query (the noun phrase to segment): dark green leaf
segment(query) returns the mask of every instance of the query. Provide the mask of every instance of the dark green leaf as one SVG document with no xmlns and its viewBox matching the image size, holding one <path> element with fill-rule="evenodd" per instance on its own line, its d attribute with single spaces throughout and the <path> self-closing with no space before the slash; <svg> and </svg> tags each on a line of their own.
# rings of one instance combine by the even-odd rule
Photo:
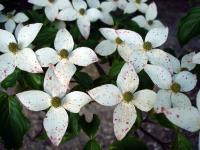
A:
<svg viewBox="0 0 200 150">
<path fill-rule="evenodd" d="M 1 124 L 0 131 L 0 136 L 1 136 L 5 146 L 10 149 L 13 148 L 19 148 L 22 144 L 23 138 L 26 133 L 28 129 L 30 124 L 27 118 L 23 115 L 22 110 L 22 108 L 18 101 L 17 101 L 15 97 L 10 97 L 6 98 L 5 96 L 6 95 L 1 93 L 0 96 L 0 126 Z"/>
<path fill-rule="evenodd" d="M 200 27 L 199 29 L 200 23 L 200 7 L 199 7 L 191 9 L 183 18 L 182 18 L 178 24 L 178 29 L 177 36 L 180 44 L 183 45 L 190 41 L 193 38 L 200 34 Z"/>
<path fill-rule="evenodd" d="M 117 59 L 115 60 L 114 61 L 110 70 L 109 71 L 108 75 L 112 78 L 116 77 L 119 73 L 120 72 L 123 65 L 124 65 L 124 61 L 118 60 Z"/>
<path fill-rule="evenodd" d="M 145 143 L 138 139 L 134 137 L 128 137 L 126 138 L 121 141 L 117 141 L 113 142 L 109 147 L 109 150 L 148 150 L 148 149 Z"/>
<path fill-rule="evenodd" d="M 79 47 L 88 47 L 94 49 L 98 43 L 98 41 L 90 39 L 86 40 L 84 40 L 79 43 Z"/>
<path fill-rule="evenodd" d="M 101 146 L 100 145 L 95 139 L 91 139 L 93 140 L 88 141 L 84 147 L 84 150 L 101 150 Z"/>
<path fill-rule="evenodd" d="M 75 73 L 74 78 L 78 84 L 86 90 L 87 90 L 93 87 L 93 80 L 92 79 L 87 73 L 83 72 L 76 72 L 76 75 Z"/>
<path fill-rule="evenodd" d="M 98 130 L 100 124 L 100 120 L 98 116 L 97 115 L 93 115 L 93 119 L 90 123 L 86 122 L 85 118 L 83 115 L 80 119 L 80 124 L 83 130 L 90 138 L 90 139 L 94 138 Z"/>
<path fill-rule="evenodd" d="M 43 85 L 44 77 L 42 74 L 35 74 L 29 73 L 25 73 L 24 76 L 25 83 L 31 88 L 33 89 L 42 90 L 43 89 Z"/>
<path fill-rule="evenodd" d="M 139 72 L 139 75 L 138 73 L 140 83 L 139 84 L 139 88 L 137 89 L 153 89 L 154 85 L 152 81 L 144 70 L 143 70 Z"/>
</svg>

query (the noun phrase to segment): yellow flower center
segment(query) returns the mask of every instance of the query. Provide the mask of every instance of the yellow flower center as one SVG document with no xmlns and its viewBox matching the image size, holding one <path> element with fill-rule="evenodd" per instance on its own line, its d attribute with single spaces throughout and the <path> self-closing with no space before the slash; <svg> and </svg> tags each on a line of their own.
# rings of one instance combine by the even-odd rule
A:
<svg viewBox="0 0 200 150">
<path fill-rule="evenodd" d="M 149 42 L 144 42 L 143 46 L 144 50 L 148 51 L 152 49 L 152 44 Z"/>
<path fill-rule="evenodd" d="M 135 0 L 136 3 L 140 4 L 141 2 L 141 0 Z"/>
<path fill-rule="evenodd" d="M 170 88 L 174 93 L 176 93 L 180 92 L 181 87 L 180 84 L 177 83 L 173 83 Z"/>
<path fill-rule="evenodd" d="M 132 101 L 134 97 L 132 93 L 133 92 L 125 92 L 123 95 L 123 99 L 127 102 L 128 102 Z"/>
<path fill-rule="evenodd" d="M 62 49 L 59 54 L 61 58 L 61 59 L 65 59 L 68 58 L 69 54 L 69 53 L 66 49 Z"/>
<path fill-rule="evenodd" d="M 18 44 L 11 42 L 13 43 L 9 43 L 8 47 L 10 52 L 14 53 L 15 54 L 19 51 L 19 47 Z"/>
<path fill-rule="evenodd" d="M 54 3 L 56 1 L 54 0 L 47 0 L 51 3 Z"/>
<path fill-rule="evenodd" d="M 118 37 L 115 39 L 115 42 L 119 45 L 123 43 L 122 39 Z"/>
<path fill-rule="evenodd" d="M 9 18 L 13 18 L 13 14 L 10 12 L 9 12 L 6 14 L 7 18 L 11 19 Z"/>
<path fill-rule="evenodd" d="M 58 97 L 54 97 L 53 99 L 52 97 L 51 104 L 52 106 L 56 108 L 60 107 L 61 105 L 61 99 Z"/>
<path fill-rule="evenodd" d="M 85 9 L 81 8 L 79 11 L 80 14 L 83 15 L 85 14 Z"/>
</svg>

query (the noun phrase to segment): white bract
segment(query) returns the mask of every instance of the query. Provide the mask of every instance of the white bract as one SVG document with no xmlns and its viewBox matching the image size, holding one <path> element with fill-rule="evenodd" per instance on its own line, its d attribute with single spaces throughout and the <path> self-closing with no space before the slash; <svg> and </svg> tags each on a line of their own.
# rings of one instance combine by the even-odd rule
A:
<svg viewBox="0 0 200 150">
<path fill-rule="evenodd" d="M 73 38 L 69 32 L 65 29 L 60 29 L 57 33 L 54 41 L 54 45 L 55 49 L 47 47 L 43 48 L 40 49 L 36 51 L 36 54 L 40 63 L 42 67 L 47 67 L 51 64 L 57 64 L 55 68 L 55 72 L 56 74 L 64 85 L 68 86 L 69 81 L 76 71 L 76 66 L 74 65 L 83 66 L 87 66 L 93 63 L 98 61 L 98 59 L 96 55 L 92 49 L 85 47 L 80 47 L 73 50 L 74 46 L 74 43 Z"/>
<path fill-rule="evenodd" d="M 147 0 L 128 0 L 128 4 L 126 6 L 124 10 L 125 13 L 133 13 L 137 11 L 137 10 L 143 13 L 145 13 L 147 11 L 148 7 L 147 3 L 146 5 Z"/>
<path fill-rule="evenodd" d="M 200 64 L 200 51 L 199 53 L 195 54 L 192 59 L 192 63 L 196 64 Z"/>
<path fill-rule="evenodd" d="M 101 4 L 99 0 L 87 0 L 87 2 L 90 8 L 95 8 L 99 10 L 101 15 L 99 19 L 104 23 L 109 25 L 113 25 L 114 24 L 113 19 L 110 13 L 111 11 L 115 10 L 115 4 L 114 6 L 112 2 L 102 2 Z"/>
<path fill-rule="evenodd" d="M 23 23 L 29 20 L 29 19 L 24 13 L 20 12 L 15 14 L 15 11 L 11 12 L 9 12 L 5 15 L 4 15 L 0 13 L 0 23 L 4 23 L 5 21 L 5 25 L 4 25 L 6 30 L 12 33 L 13 33 L 13 32 L 16 27 L 16 23 L 19 24 Z"/>
<path fill-rule="evenodd" d="M 158 20 L 156 20 L 157 16 L 157 7 L 155 3 L 154 2 L 149 5 L 147 10 L 145 14 L 145 18 L 143 15 L 139 15 L 131 19 L 134 21 L 141 27 L 146 28 L 144 29 L 150 30 L 154 28 L 164 27 L 164 25 Z"/>
<path fill-rule="evenodd" d="M 127 3 L 128 4 L 126 0 L 107 0 L 107 2 L 111 2 L 112 3 L 112 7 L 115 8 L 112 10 L 116 10 L 118 8 L 122 10 L 123 10 L 127 7 Z"/>
<path fill-rule="evenodd" d="M 46 16 L 49 20 L 53 22 L 53 20 L 54 22 L 59 12 L 59 10 L 63 9 L 67 7 L 71 7 L 71 4 L 69 0 L 28 0 L 28 2 L 37 6 L 44 7 L 45 7 L 45 12 Z"/>
<path fill-rule="evenodd" d="M 65 133 L 67 129 L 68 123 L 68 115 L 66 111 L 67 110 L 74 113 L 78 113 L 82 107 L 91 101 L 91 98 L 85 93 L 77 91 L 74 91 L 70 93 L 66 94 L 66 89 L 59 81 L 55 75 L 52 67 L 49 67 L 49 68 L 46 73 L 44 81 L 44 91 L 46 92 L 35 90 L 27 91 L 20 93 L 17 94 L 17 96 L 20 101 L 24 106 L 30 110 L 34 111 L 38 111 L 45 110 L 49 108 L 50 108 L 47 112 L 45 119 L 44 117 L 43 125 L 46 131 L 48 136 L 53 144 L 58 146 L 62 139 L 62 138 Z"/>
<path fill-rule="evenodd" d="M 157 99 L 155 103 L 154 108 L 157 113 L 164 112 L 162 111 L 166 108 L 178 107 L 183 108 L 191 106 L 191 104 L 190 100 L 187 95 L 186 95 L 181 92 L 188 92 L 192 90 L 196 86 L 197 82 L 197 77 L 191 73 L 187 71 L 182 71 L 172 76 L 168 70 L 163 67 L 154 65 L 146 65 L 144 69 L 145 71 L 149 76 L 155 85 L 157 85 L 160 89 L 157 95 Z"/>
<path fill-rule="evenodd" d="M 4 53 L 0 56 L 0 82 L 6 78 L 9 75 L 14 72 L 15 68 L 17 67 L 22 70 L 33 73 L 38 73 L 43 72 L 43 71 L 39 63 L 33 50 L 29 48 L 27 48 L 35 38 L 43 25 L 40 23 L 34 23 L 36 24 L 30 24 L 25 26 L 21 28 L 15 40 L 15 37 L 11 33 L 5 30 L 0 30 L 0 52 Z"/>
<path fill-rule="evenodd" d="M 135 92 L 137 90 L 139 83 L 139 79 L 132 65 L 130 64 L 125 63 L 120 72 L 117 79 L 117 86 L 116 86 L 112 84 L 108 84 L 97 87 L 93 89 L 88 92 L 91 97 L 97 102 L 102 105 L 107 106 L 113 106 L 117 104 L 116 108 L 115 108 L 113 117 L 114 129 L 115 134 L 117 139 L 119 140 L 123 139 L 131 128 L 134 123 L 136 119 L 137 115 L 135 107 L 136 107 L 141 110 L 146 112 L 152 109 L 156 98 L 156 94 L 154 91 L 146 89 Z"/>
<path fill-rule="evenodd" d="M 87 9 L 87 5 L 85 1 L 81 0 L 72 0 L 72 3 L 73 7 L 68 7 L 59 12 L 57 19 L 65 21 L 72 21 L 77 20 L 77 24 L 80 31 L 80 32 L 85 39 L 88 39 L 90 32 L 90 26 L 91 22 L 94 22 L 101 18 L 101 13 L 97 8 L 93 8 Z"/>
<path fill-rule="evenodd" d="M 1 3 L 0 5 L 0 10 L 1 12 L 4 8 L 4 7 Z"/>
</svg>

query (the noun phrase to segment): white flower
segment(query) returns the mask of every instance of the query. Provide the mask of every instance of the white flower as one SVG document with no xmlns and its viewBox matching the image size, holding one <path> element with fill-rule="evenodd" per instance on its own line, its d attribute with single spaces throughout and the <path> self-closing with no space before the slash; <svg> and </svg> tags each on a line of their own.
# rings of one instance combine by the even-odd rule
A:
<svg viewBox="0 0 200 150">
<path fill-rule="evenodd" d="M 100 104 L 106 106 L 112 106 L 118 104 L 115 109 L 114 112 L 113 119 L 114 127 L 114 131 L 117 139 L 119 140 L 123 139 L 128 132 L 130 130 L 136 119 L 137 115 L 135 108 L 135 106 L 139 109 L 146 112 L 152 109 L 156 98 L 156 94 L 154 91 L 146 89 L 135 92 L 138 87 L 139 83 L 139 79 L 132 65 L 126 63 L 122 68 L 118 76 L 117 81 L 117 86 L 110 84 L 103 85 L 95 88 L 91 90 L 88 92 L 91 97 Z"/>
<path fill-rule="evenodd" d="M 115 10 L 115 8 L 112 2 L 102 2 L 101 4 L 99 0 L 87 0 L 87 2 L 90 8 L 95 8 L 99 10 L 101 14 L 101 15 L 99 19 L 106 24 L 111 25 L 113 25 L 114 24 L 113 19 L 110 13 L 111 11 Z"/>
<path fill-rule="evenodd" d="M 77 20 L 77 24 L 80 31 L 80 32 L 85 39 L 88 39 L 90 32 L 90 22 L 94 22 L 101 18 L 101 13 L 98 9 L 94 8 L 91 8 L 87 10 L 87 5 L 85 1 L 81 0 L 72 0 L 72 3 L 73 7 L 68 7 L 64 9 L 58 14 L 57 19 L 65 21 L 72 21 Z"/>
<path fill-rule="evenodd" d="M 182 57 L 181 62 L 175 57 L 173 55 L 169 54 L 170 59 L 173 67 L 173 71 L 174 73 L 178 73 L 182 71 L 182 70 L 186 70 L 190 71 L 194 69 L 196 65 L 197 64 L 193 63 L 193 59 L 195 56 L 195 52 L 190 52 L 192 53 L 187 54 Z"/>
<path fill-rule="evenodd" d="M 200 51 L 199 53 L 195 54 L 192 59 L 192 63 L 196 64 L 200 64 Z"/>
<path fill-rule="evenodd" d="M 54 22 L 58 14 L 59 10 L 63 9 L 67 7 L 71 7 L 71 4 L 69 0 L 28 0 L 28 2 L 37 6 L 45 7 L 45 12 L 46 16 L 49 20 L 53 22 L 53 20 Z"/>
<path fill-rule="evenodd" d="M 48 47 L 42 48 L 36 51 L 36 55 L 38 56 L 38 59 L 42 67 L 47 67 L 51 64 L 57 64 L 55 70 L 56 75 L 58 76 L 60 80 L 63 84 L 68 85 L 69 81 L 76 71 L 76 66 L 74 65 L 83 66 L 87 66 L 93 63 L 98 61 L 98 59 L 96 55 L 92 49 L 85 47 L 75 48 L 77 49 L 73 50 L 74 46 L 74 43 L 73 38 L 69 32 L 65 29 L 60 29 L 57 33 L 54 43 L 54 45 L 55 49 L 49 48 Z"/>
<path fill-rule="evenodd" d="M 107 0 L 108 2 L 112 2 L 112 6 L 114 9 L 112 10 L 116 10 L 118 8 L 123 10 L 127 7 L 128 3 L 126 0 Z"/>
<path fill-rule="evenodd" d="M 77 91 L 74 91 L 70 93 L 66 94 L 66 89 L 59 81 L 56 77 L 52 68 L 50 66 L 46 73 L 44 81 L 44 91 L 46 92 L 35 90 L 27 91 L 20 93 L 17 94 L 17 96 L 20 101 L 24 106 L 30 110 L 34 111 L 38 111 L 45 110 L 49 108 L 50 108 L 47 112 L 46 116 L 44 119 L 43 124 L 48 136 L 53 144 L 58 146 L 62 139 L 62 138 L 66 131 L 68 124 L 68 115 L 66 111 L 67 110 L 74 113 L 78 113 L 82 107 L 91 101 L 91 98 L 85 93 Z"/>
<path fill-rule="evenodd" d="M 157 16 L 157 7 L 155 3 L 154 2 L 149 5 L 147 10 L 145 14 L 145 18 L 143 15 L 139 15 L 131 19 L 134 21 L 141 27 L 146 28 L 144 29 L 150 30 L 154 28 L 164 27 L 164 26 L 159 20 L 155 20 Z"/>
<path fill-rule="evenodd" d="M 5 15 L 4 15 L 0 13 L 0 22 L 2 23 L 6 22 L 5 25 L 5 29 L 10 32 L 13 33 L 14 30 L 16 26 L 16 23 L 20 24 L 25 22 L 29 20 L 29 19 L 24 13 L 20 12 L 15 14 L 15 11 L 11 12 L 9 12 Z"/>
<path fill-rule="evenodd" d="M 160 113 L 161 111 L 162 113 L 165 108 L 178 107 L 182 107 L 182 108 L 186 107 L 191 106 L 190 98 L 181 92 L 188 92 L 192 90 L 196 86 L 197 82 L 197 77 L 191 73 L 187 71 L 185 71 L 179 72 L 179 73 L 172 76 L 168 70 L 163 67 L 154 65 L 149 65 L 147 64 L 144 69 L 145 71 L 149 76 L 155 85 L 156 85 L 161 89 L 158 91 L 157 98 L 154 108 L 156 112 Z"/>
<path fill-rule="evenodd" d="M 0 5 L 0 10 L 1 12 L 4 8 L 4 7 L 1 3 Z"/>
<path fill-rule="evenodd" d="M 33 73 L 37 73 L 42 72 L 42 69 L 39 63 L 33 50 L 29 48 L 27 48 L 35 38 L 43 25 L 40 23 L 34 23 L 36 24 L 30 24 L 23 27 L 19 32 L 17 37 L 16 38 L 9 32 L 5 30 L 0 30 L 0 52 L 4 53 L 0 56 L 0 82 L 6 78 L 9 75 L 14 72 L 15 68 L 17 67 L 22 70 Z"/>
<path fill-rule="evenodd" d="M 137 11 L 138 10 L 143 13 L 145 13 L 147 11 L 148 7 L 148 5 L 146 3 L 147 0 L 127 0 L 129 1 L 124 10 L 125 13 L 133 13 Z"/>
</svg>

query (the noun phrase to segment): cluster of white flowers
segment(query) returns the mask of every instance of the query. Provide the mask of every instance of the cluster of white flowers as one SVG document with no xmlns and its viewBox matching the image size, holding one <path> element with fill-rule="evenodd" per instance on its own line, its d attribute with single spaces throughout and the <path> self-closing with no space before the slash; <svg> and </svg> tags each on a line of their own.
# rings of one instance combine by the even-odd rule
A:
<svg viewBox="0 0 200 150">
<path fill-rule="evenodd" d="M 200 91 L 197 97 L 197 108 L 193 107 L 186 93 L 194 89 L 197 83 L 197 77 L 190 71 L 195 68 L 196 64 L 200 64 L 200 53 L 195 54 L 194 52 L 186 55 L 182 58 L 181 62 L 176 58 L 170 54 L 158 48 L 167 41 L 168 33 L 168 29 L 160 21 L 156 20 L 157 14 L 157 9 L 155 3 L 147 5 L 145 0 L 110 0 L 100 3 L 99 0 L 87 0 L 87 4 L 84 0 L 72 0 L 72 4 L 69 0 L 29 0 L 29 2 L 37 6 L 45 7 L 45 14 L 50 21 L 60 20 L 65 21 L 76 21 L 80 32 L 86 40 L 89 36 L 90 30 L 90 23 L 99 20 L 109 25 L 114 24 L 111 12 L 118 8 L 124 11 L 124 13 L 134 13 L 137 9 L 146 16 L 139 15 L 131 19 L 136 22 L 142 27 L 149 30 L 144 40 L 139 34 L 133 31 L 123 29 L 105 28 L 98 29 L 105 38 L 96 47 L 94 51 L 86 47 L 79 47 L 74 50 L 74 41 L 72 36 L 68 30 L 64 28 L 60 29 L 57 33 L 54 42 L 54 48 L 46 47 L 39 49 L 34 52 L 29 46 L 36 37 L 42 27 L 42 23 L 29 24 L 16 29 L 15 36 L 12 33 L 15 27 L 15 23 L 23 23 L 29 19 L 25 14 L 21 13 L 14 14 L 15 12 L 4 15 L 0 12 L 0 22 L 6 22 L 5 26 L 5 30 L 0 29 L 0 52 L 3 53 L 0 57 L 0 83 L 9 75 L 14 72 L 16 67 L 24 71 L 32 73 L 39 73 L 43 72 L 42 66 L 48 68 L 45 74 L 44 85 L 44 91 L 32 90 L 18 93 L 17 96 L 21 103 L 27 108 L 33 111 L 40 111 L 50 108 L 47 113 L 45 118 L 43 124 L 48 136 L 54 145 L 59 145 L 67 129 L 68 123 L 68 116 L 66 110 L 74 113 L 78 113 L 82 107 L 92 101 L 95 101 L 104 106 L 112 106 L 117 105 L 113 115 L 114 131 L 117 139 L 120 140 L 124 138 L 135 122 L 137 115 L 135 107 L 142 111 L 147 112 L 154 108 L 156 113 L 164 113 L 169 120 L 178 126 L 189 131 L 196 131 L 200 129 Z M 86 93 L 77 91 L 69 92 L 69 83 L 76 71 L 76 65 L 81 66 L 87 66 L 98 61 L 97 55 L 106 56 L 110 55 L 116 51 L 116 49 L 125 62 L 117 78 L 116 85 L 110 84 L 101 85 L 90 90 Z M 139 85 L 139 79 L 137 73 L 144 69 L 155 85 L 159 88 L 158 92 L 152 90 L 144 89 L 136 91 Z M 0 4 L 0 11 L 5 8 Z"/>
</svg>

